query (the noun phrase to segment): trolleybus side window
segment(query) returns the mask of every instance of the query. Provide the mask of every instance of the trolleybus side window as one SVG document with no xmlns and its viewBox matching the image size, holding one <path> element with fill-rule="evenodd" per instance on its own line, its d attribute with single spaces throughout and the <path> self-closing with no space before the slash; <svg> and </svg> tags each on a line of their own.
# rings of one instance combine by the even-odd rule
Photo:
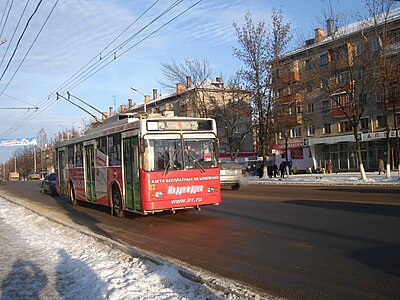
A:
<svg viewBox="0 0 400 300">
<path fill-rule="evenodd" d="M 76 157 L 75 162 L 76 162 L 75 166 L 78 167 L 83 167 L 83 143 L 80 143 L 75 145 L 76 149 L 75 153 Z"/>
<path fill-rule="evenodd" d="M 70 168 L 74 168 L 74 146 L 73 144 L 68 146 L 68 167 Z"/>
<path fill-rule="evenodd" d="M 120 166 L 121 164 L 121 135 L 122 134 L 118 133 L 108 137 L 108 146 L 109 162 L 109 166 Z"/>
<path fill-rule="evenodd" d="M 106 139 L 105 137 L 101 137 L 96 140 L 97 150 L 101 151 L 104 154 L 106 154 L 107 148 Z"/>
</svg>

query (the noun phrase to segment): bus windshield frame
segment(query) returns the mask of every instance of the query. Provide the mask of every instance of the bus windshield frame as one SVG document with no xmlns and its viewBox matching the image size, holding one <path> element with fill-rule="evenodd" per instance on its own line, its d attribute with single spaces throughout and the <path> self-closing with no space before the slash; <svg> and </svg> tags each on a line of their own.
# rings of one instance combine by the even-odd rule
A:
<svg viewBox="0 0 400 300">
<path fill-rule="evenodd" d="M 144 140 L 143 170 L 147 172 L 164 172 L 164 174 L 170 171 L 194 169 L 198 168 L 203 172 L 207 169 L 214 168 L 218 168 L 217 147 L 217 138 L 209 134 L 203 135 L 199 134 L 193 135 L 169 134 L 171 135 L 145 135 Z"/>
</svg>

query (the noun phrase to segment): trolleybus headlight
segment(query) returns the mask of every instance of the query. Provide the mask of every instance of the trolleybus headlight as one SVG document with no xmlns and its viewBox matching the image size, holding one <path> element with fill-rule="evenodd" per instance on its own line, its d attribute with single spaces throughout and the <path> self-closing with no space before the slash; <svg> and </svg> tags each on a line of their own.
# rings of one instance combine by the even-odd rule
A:
<svg viewBox="0 0 400 300">
<path fill-rule="evenodd" d="M 160 191 L 156 192 L 155 191 L 154 195 L 157 199 L 158 198 L 164 197 L 164 192 Z"/>
<path fill-rule="evenodd" d="M 207 191 L 210 193 L 217 192 L 218 190 L 218 188 L 216 187 L 208 187 Z"/>
</svg>

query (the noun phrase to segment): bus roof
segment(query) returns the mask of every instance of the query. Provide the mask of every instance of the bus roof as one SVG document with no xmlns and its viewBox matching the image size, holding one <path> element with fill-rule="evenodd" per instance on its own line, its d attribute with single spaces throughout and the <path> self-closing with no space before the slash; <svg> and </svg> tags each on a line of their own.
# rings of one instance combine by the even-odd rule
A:
<svg viewBox="0 0 400 300">
<path fill-rule="evenodd" d="M 214 119 L 210 118 L 179 117 L 175 116 L 163 116 L 159 114 L 149 114 L 127 113 L 119 113 L 108 118 L 102 123 L 93 123 L 83 134 L 78 137 L 56 143 L 56 148 L 62 147 L 68 145 L 78 143 L 97 138 L 113 134 L 114 133 L 121 132 L 129 130 L 138 129 L 146 122 L 157 121 L 175 122 L 176 121 L 212 121 L 213 125 L 212 130 L 216 132 L 215 123 Z M 170 129 L 176 131 L 179 129 Z"/>
</svg>

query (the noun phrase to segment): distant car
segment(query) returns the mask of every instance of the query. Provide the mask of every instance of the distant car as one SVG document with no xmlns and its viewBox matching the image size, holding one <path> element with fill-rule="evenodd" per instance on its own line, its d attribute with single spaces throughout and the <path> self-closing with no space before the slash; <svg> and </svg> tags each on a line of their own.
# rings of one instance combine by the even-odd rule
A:
<svg viewBox="0 0 400 300">
<path fill-rule="evenodd" d="M 44 193 L 48 193 L 51 195 L 57 195 L 56 186 L 56 174 L 54 173 L 47 173 L 45 177 L 41 182 L 41 192 Z"/>
<path fill-rule="evenodd" d="M 240 187 L 240 183 L 242 179 L 242 167 L 239 163 L 233 162 L 221 162 L 220 165 L 220 181 L 221 187 L 229 187 L 233 190 L 238 190 Z"/>
<path fill-rule="evenodd" d="M 39 173 L 31 172 L 30 174 L 29 172 L 27 179 L 30 180 L 40 180 L 41 178 Z"/>
</svg>

